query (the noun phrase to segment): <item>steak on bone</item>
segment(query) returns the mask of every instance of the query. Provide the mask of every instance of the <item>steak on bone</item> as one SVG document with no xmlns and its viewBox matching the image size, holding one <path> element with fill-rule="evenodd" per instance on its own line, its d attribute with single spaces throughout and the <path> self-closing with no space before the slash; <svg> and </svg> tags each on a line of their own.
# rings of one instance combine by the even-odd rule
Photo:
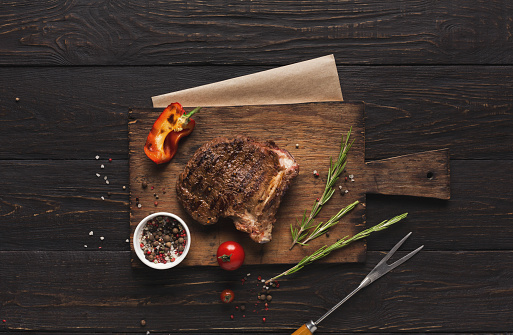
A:
<svg viewBox="0 0 513 335">
<path fill-rule="evenodd" d="M 282 199 L 291 182 L 299 174 L 299 166 L 289 152 L 281 149 L 272 141 L 261 143 L 243 136 L 237 136 L 233 138 L 220 137 L 208 142 L 198 149 L 189 161 L 177 181 L 176 188 L 179 201 L 192 218 L 202 224 L 207 225 L 216 223 L 221 217 L 231 218 L 238 230 L 249 233 L 251 239 L 259 243 L 271 242 L 273 226 L 276 220 L 275 216 Z"/>
</svg>

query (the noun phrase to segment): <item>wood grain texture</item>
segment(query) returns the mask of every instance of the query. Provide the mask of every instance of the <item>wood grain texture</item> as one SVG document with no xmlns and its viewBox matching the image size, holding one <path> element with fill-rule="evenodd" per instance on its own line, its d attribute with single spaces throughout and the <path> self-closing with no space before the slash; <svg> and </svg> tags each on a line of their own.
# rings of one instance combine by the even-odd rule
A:
<svg viewBox="0 0 513 335">
<path fill-rule="evenodd" d="M 287 64 L 334 52 L 339 64 L 512 64 L 513 46 L 510 39 L 513 6 L 509 0 L 477 1 L 422 1 L 394 2 L 379 0 L 361 1 L 285 1 L 271 0 L 255 2 L 251 1 L 175 1 L 171 2 L 107 1 L 100 2 L 75 0 L 63 2 L 42 1 L 30 4 L 22 1 L 3 2 L 0 6 L 0 65 L 155 65 L 178 64 Z"/>
<path fill-rule="evenodd" d="M 355 141 L 348 157 L 346 176 L 352 171 L 357 174 L 364 166 L 365 133 L 364 128 L 364 103 L 310 103 L 301 104 L 270 106 L 204 107 L 193 119 L 203 127 L 198 127 L 180 143 L 179 151 L 170 164 L 156 165 L 148 159 L 142 149 L 152 125 L 161 113 L 163 109 L 132 109 L 129 115 L 130 157 L 130 208 L 131 212 L 130 225 L 132 232 L 143 218 L 152 212 L 163 211 L 171 212 L 183 218 L 191 230 L 192 246 L 183 264 L 187 266 L 202 265 L 217 265 L 215 254 L 218 246 L 224 241 L 235 240 L 243 246 L 246 252 L 245 264 L 294 264 L 324 245 L 333 243 L 342 236 L 353 236 L 365 226 L 365 211 L 363 206 L 359 205 L 342 219 L 340 224 L 330 229 L 330 233 L 310 242 L 308 247 L 296 247 L 289 251 L 291 243 L 290 226 L 303 216 L 304 211 L 311 209 L 316 198 L 320 198 L 324 190 L 331 157 L 337 159 L 342 138 L 352 127 L 352 137 Z M 213 226 L 203 226 L 194 221 L 178 202 L 175 187 L 178 176 L 197 149 L 208 141 L 221 136 L 230 138 L 237 135 L 244 135 L 262 142 L 272 140 L 282 149 L 289 151 L 300 166 L 299 176 L 294 179 L 282 200 L 273 229 L 271 243 L 257 244 L 249 238 L 248 234 L 236 231 L 231 220 L 222 220 Z M 365 204 L 365 190 L 361 188 L 362 182 L 351 183 L 344 186 L 350 192 L 342 197 L 338 191 L 339 181 L 336 194 L 323 208 L 316 222 L 325 221 L 345 207 L 357 200 Z M 363 261 L 365 254 L 365 243 L 357 242 L 326 262 L 348 262 Z M 154 206 L 155 194 L 159 195 L 158 206 Z M 315 169 L 321 174 L 317 179 L 312 175 Z M 145 180 L 149 186 L 145 190 L 140 184 Z M 137 208 L 136 197 L 143 208 Z M 162 194 L 164 187 L 167 192 Z"/>
<path fill-rule="evenodd" d="M 398 239 L 413 230 L 398 256 L 424 243 L 423 252 L 361 292 L 322 323 L 318 333 L 343 334 L 351 333 L 382 334 L 415 333 L 462 334 L 509 333 L 513 328 L 512 281 L 513 209 L 513 56 L 512 31 L 513 3 L 508 0 L 474 1 L 457 0 L 365 1 L 303 0 L 210 0 L 145 2 L 129 1 L 11 1 L 0 2 L 0 237 L 0 334 L 117 334 L 121 333 L 254 334 L 289 334 L 306 321 L 320 315 L 351 290 Z M 409 212 L 408 219 L 368 238 L 366 263 L 348 264 L 314 264 L 282 280 L 268 311 L 255 300 L 257 275 L 267 278 L 285 270 L 286 265 L 251 265 L 231 273 L 212 267 L 179 267 L 165 274 L 147 269 L 133 269 L 129 262 L 129 194 L 120 187 L 129 183 L 127 114 L 130 107 L 151 107 L 150 97 L 251 73 L 334 52 L 345 100 L 366 102 L 366 162 L 441 148 L 450 149 L 451 191 L 450 200 L 370 194 L 366 197 L 366 225 L 373 225 L 402 212 Z M 234 289 L 239 303 L 251 305 L 244 319 L 234 305 L 220 305 L 218 295 L 225 287 Z M 95 156 L 114 158 L 97 179 L 98 165 Z M 241 278 L 251 272 L 250 280 L 242 287 Z M 139 326 L 141 318 L 147 321 L 146 327 Z M 109 176 L 109 186 L 101 178 Z"/>
<path fill-rule="evenodd" d="M 83 250 L 87 248 L 96 250 L 100 247 L 104 250 L 127 250 L 130 233 L 127 223 L 129 219 L 128 161 L 113 160 L 110 164 L 105 156 L 98 160 L 68 161 L 38 160 L 34 161 L 0 161 L 1 178 L 0 183 L 0 227 L 9 234 L 0 234 L 0 250 Z M 110 184 L 104 180 L 105 175 Z M 93 236 L 88 235 L 92 230 Z M 102 163 L 106 168 L 101 168 Z M 104 237 L 103 242 L 99 237 Z M 127 189 L 123 190 L 125 184 Z"/>
<path fill-rule="evenodd" d="M 0 85 L 0 114 L 2 130 L 0 134 L 0 159 L 93 159 L 96 154 L 127 160 L 127 115 L 129 107 L 151 107 L 151 96 L 196 86 L 268 69 L 268 67 L 147 67 L 11 68 L 0 68 L 0 75 L 8 80 L 8 85 Z M 513 132 L 513 90 L 509 83 L 513 81 L 513 66 L 479 66 L 417 67 L 403 66 L 381 67 L 339 66 L 339 72 L 343 93 L 347 101 L 366 101 L 366 157 L 368 161 L 441 148 L 450 148 L 451 159 L 513 159 Z M 38 134 L 36 140 L 26 134 Z"/>
<path fill-rule="evenodd" d="M 129 251 L 65 252 L 1 251 L 0 256 L 0 313 L 7 322 L 1 325 L 3 331 L 64 332 L 74 333 L 91 332 L 101 329 L 105 332 L 158 332 L 203 333 L 207 332 L 240 333 L 245 332 L 290 333 L 306 321 L 321 315 L 353 289 L 383 256 L 384 252 L 369 252 L 366 264 L 312 265 L 293 275 L 280 281 L 280 288 L 273 290 L 273 299 L 267 311 L 255 298 L 259 288 L 256 277 L 260 275 L 265 278 L 282 271 L 284 266 L 249 266 L 236 272 L 214 271 L 207 267 L 175 268 L 170 276 L 154 270 L 133 270 L 128 264 Z M 513 328 L 513 297 L 512 268 L 504 265 L 513 263 L 513 253 L 509 251 L 455 252 L 421 251 L 418 255 L 356 295 L 319 326 L 319 332 L 371 332 L 427 332 L 438 330 L 449 332 L 485 332 L 490 329 L 500 332 L 506 332 Z M 236 304 L 224 305 L 219 301 L 219 292 L 226 287 L 232 288 L 237 296 Z M 245 319 L 234 307 L 243 303 L 247 306 Z M 414 234 L 411 238 L 414 248 L 423 240 Z M 396 239 L 386 231 L 382 235 L 393 244 Z M 251 272 L 248 282 L 242 286 L 240 279 Z M 397 257 L 412 249 L 404 247 Z M 146 320 L 146 327 L 139 326 L 142 319 Z"/>
<path fill-rule="evenodd" d="M 449 152 L 447 148 L 419 153 L 406 155 L 381 160 L 366 162 L 363 173 L 364 177 L 365 189 L 367 193 L 393 195 L 407 195 L 421 197 L 431 197 L 445 200 L 450 199 L 450 183 Z"/>
<path fill-rule="evenodd" d="M 100 162 L 93 160 L 0 161 L 0 230 L 10 233 L 0 234 L 0 250 L 46 250 L 84 250 L 84 244 L 88 245 L 87 250 L 118 250 L 130 251 L 130 245 L 124 241 L 130 236 L 129 198 L 128 191 L 121 188 L 129 183 L 128 161 L 112 161 L 102 173 L 99 167 Z M 509 214 L 513 204 L 513 162 L 509 160 L 451 160 L 451 199 L 447 201 L 435 199 L 395 196 L 367 195 L 366 217 L 367 227 L 404 212 L 409 212 L 408 218 L 401 223 L 388 228 L 390 236 L 403 236 L 410 231 L 421 237 L 426 250 L 510 250 L 513 243 L 513 217 Z M 368 250 L 388 250 L 392 245 L 388 238 L 368 238 Z M 107 186 L 103 179 L 105 174 L 111 183 Z M 32 232 L 29 240 L 26 231 Z M 95 176 L 99 172 L 103 175 L 99 178 Z M 95 235 L 88 236 L 91 229 Z M 105 240 L 101 241 L 99 236 L 104 236 Z M 407 242 L 406 247 L 414 247 Z"/>
</svg>

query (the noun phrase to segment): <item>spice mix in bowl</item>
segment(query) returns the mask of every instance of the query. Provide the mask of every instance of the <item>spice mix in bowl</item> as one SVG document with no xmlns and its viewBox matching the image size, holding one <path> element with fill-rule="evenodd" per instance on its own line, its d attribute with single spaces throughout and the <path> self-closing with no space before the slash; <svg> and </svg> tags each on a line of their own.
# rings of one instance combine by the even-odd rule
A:
<svg viewBox="0 0 513 335">
<path fill-rule="evenodd" d="M 179 217 L 174 214 L 166 212 L 157 212 L 146 217 L 139 223 L 134 232 L 133 241 L 133 245 L 135 252 L 140 260 L 146 265 L 155 269 L 169 269 L 179 264 L 186 256 L 189 250 L 191 242 L 190 232 L 184 221 Z"/>
</svg>

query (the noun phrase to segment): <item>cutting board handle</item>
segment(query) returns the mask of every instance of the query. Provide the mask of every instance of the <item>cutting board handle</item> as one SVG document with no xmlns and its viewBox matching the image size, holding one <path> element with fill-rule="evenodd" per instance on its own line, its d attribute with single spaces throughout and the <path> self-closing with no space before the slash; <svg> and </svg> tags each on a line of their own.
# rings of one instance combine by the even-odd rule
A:
<svg viewBox="0 0 513 335">
<path fill-rule="evenodd" d="M 365 163 L 365 193 L 392 195 L 403 195 L 444 199 L 450 199 L 450 174 L 449 153 L 448 149 L 435 150 L 411 154 L 380 160 Z"/>
</svg>

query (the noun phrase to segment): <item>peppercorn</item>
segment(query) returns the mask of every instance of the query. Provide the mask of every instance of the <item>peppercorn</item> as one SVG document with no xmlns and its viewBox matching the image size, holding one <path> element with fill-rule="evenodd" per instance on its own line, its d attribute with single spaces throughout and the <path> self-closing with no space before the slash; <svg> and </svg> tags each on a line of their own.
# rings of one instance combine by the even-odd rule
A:
<svg viewBox="0 0 513 335">
<path fill-rule="evenodd" d="M 143 189 L 146 189 L 148 185 L 146 181 L 143 181 L 142 184 L 141 183 Z"/>
<path fill-rule="evenodd" d="M 242 311 L 245 311 L 246 309 L 246 307 L 243 303 L 240 307 L 241 312 Z"/>
<path fill-rule="evenodd" d="M 143 318 L 140 322 L 141 326 L 143 326 L 143 328 L 146 324 L 146 322 Z"/>
<path fill-rule="evenodd" d="M 272 300 L 272 296 L 271 295 L 267 295 L 266 300 L 270 302 Z"/>
</svg>

